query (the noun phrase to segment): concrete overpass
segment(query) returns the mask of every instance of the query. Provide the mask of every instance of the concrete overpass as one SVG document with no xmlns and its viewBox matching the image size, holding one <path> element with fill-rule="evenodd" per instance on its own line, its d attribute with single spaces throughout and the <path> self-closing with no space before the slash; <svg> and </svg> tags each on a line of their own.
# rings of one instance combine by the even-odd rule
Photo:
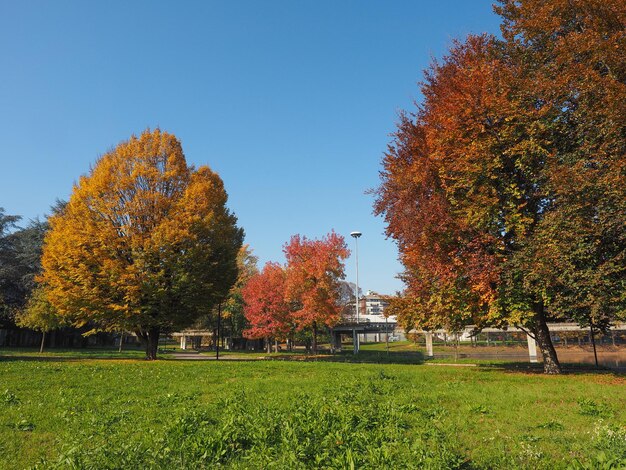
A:
<svg viewBox="0 0 626 470">
<path fill-rule="evenodd" d="M 374 333 L 385 334 L 392 334 L 396 326 L 396 322 L 365 322 L 346 322 L 340 323 L 331 329 L 331 347 L 338 350 L 341 350 L 341 335 L 352 335 L 354 344 L 354 353 L 358 353 L 360 344 L 359 337 L 360 334 L 370 334 Z M 198 349 L 202 337 L 213 336 L 213 330 L 184 330 L 184 331 L 172 333 L 171 336 L 180 340 L 180 348 L 186 350 L 189 344 Z"/>
<path fill-rule="evenodd" d="M 191 343 L 193 348 L 199 348 L 202 337 L 213 336 L 213 330 L 184 330 L 184 331 L 172 333 L 173 334 L 169 335 L 180 340 L 180 349 L 186 350 L 189 341 Z"/>
<path fill-rule="evenodd" d="M 345 321 L 334 326 L 331 330 L 331 346 L 335 349 L 341 350 L 341 334 L 352 335 L 353 341 L 353 348 L 355 355 L 360 351 L 360 342 L 359 335 L 376 333 L 381 334 L 392 334 L 396 327 L 396 322 L 367 322 Z"/>
</svg>

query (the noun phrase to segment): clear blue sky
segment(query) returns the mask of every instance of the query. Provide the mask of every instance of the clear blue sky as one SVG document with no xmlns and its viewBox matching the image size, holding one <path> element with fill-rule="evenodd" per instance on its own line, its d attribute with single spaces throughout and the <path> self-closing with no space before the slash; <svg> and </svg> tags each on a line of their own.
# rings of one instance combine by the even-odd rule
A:
<svg viewBox="0 0 626 470">
<path fill-rule="evenodd" d="M 9 213 L 31 218 L 45 213 L 56 198 L 67 198 L 78 176 L 87 172 L 97 157 L 134 133 L 157 126 L 180 137 L 188 162 L 209 165 L 222 176 L 230 196 L 229 203 L 260 261 L 283 261 L 282 246 L 295 232 L 315 238 L 332 230 L 347 236 L 351 249 L 355 248 L 348 232 L 361 230 L 364 236 L 359 240 L 360 284 L 362 288 L 390 294 L 403 286 L 395 277 L 400 270 L 395 243 L 385 239 L 383 220 L 372 215 L 372 198 L 364 192 L 377 185 L 381 159 L 401 109 L 411 109 L 419 96 L 417 85 L 431 58 L 441 56 L 453 40 L 469 33 L 498 32 L 499 19 L 492 13 L 490 0 L 374 1 L 112 1 L 0 1 L 0 204 Z M 354 281 L 354 258 L 347 261 L 348 280 Z"/>
</svg>

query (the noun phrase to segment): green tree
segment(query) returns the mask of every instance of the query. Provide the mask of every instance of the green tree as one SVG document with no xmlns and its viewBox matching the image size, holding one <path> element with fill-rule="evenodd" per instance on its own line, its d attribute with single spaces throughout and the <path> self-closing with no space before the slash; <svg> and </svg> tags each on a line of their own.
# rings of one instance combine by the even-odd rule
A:
<svg viewBox="0 0 626 470">
<path fill-rule="evenodd" d="M 242 292 L 249 280 L 259 272 L 257 264 L 258 262 L 258 257 L 254 255 L 250 246 L 246 244 L 241 247 L 237 256 L 237 260 L 238 274 L 237 279 L 230 291 L 223 308 L 225 322 L 229 325 L 231 337 L 236 338 L 242 338 L 244 329 L 246 328 L 246 321 L 244 309 L 245 306 Z"/>
<path fill-rule="evenodd" d="M 0 322 L 7 326 L 13 324 L 14 314 L 23 308 L 31 292 L 35 286 L 35 277 L 41 270 L 41 256 L 43 239 L 48 228 L 47 222 L 37 219 L 31 220 L 25 228 L 17 227 L 20 216 L 6 216 L 0 208 Z"/>
<path fill-rule="evenodd" d="M 17 302 L 16 289 L 16 281 L 17 277 L 15 267 L 15 240 L 11 235 L 16 226 L 17 222 L 20 220 L 20 216 L 9 215 L 5 214 L 4 208 L 0 208 L 0 325 L 4 326 L 10 323 L 12 318 L 12 312 Z"/>
<path fill-rule="evenodd" d="M 35 287 L 30 296 L 24 309 L 17 314 L 16 319 L 16 324 L 21 327 L 31 329 L 42 333 L 42 338 L 40 348 L 40 353 L 43 352 L 46 334 L 50 331 L 66 325 L 65 319 L 56 312 L 54 308 L 47 299 L 45 286 L 41 285 Z"/>
</svg>

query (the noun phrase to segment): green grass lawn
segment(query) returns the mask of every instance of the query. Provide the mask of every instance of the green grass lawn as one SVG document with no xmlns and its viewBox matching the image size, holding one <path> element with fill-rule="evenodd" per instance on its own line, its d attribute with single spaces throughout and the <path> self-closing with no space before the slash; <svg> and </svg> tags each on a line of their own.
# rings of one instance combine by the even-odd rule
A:
<svg viewBox="0 0 626 470">
<path fill-rule="evenodd" d="M 125 468 L 214 468 L 219 465 L 231 468 L 553 468 L 623 468 L 626 463 L 626 377 L 610 373 L 575 373 L 557 377 L 485 367 L 461 368 L 405 364 L 275 361 L 143 361 L 132 358 L 136 352 L 127 352 L 126 359 L 77 359 L 51 358 L 41 361 L 8 356 L 0 358 L 0 469 L 47 468 L 114 469 Z"/>
<path fill-rule="evenodd" d="M 145 357 L 145 351 L 142 349 L 127 349 L 120 352 L 115 348 L 68 349 L 46 349 L 43 353 L 39 353 L 39 349 L 33 348 L 0 348 L 0 362 L 3 358 L 16 358 L 44 360 L 66 359 L 64 360 L 76 359 L 80 360 L 89 359 L 141 359 Z"/>
</svg>

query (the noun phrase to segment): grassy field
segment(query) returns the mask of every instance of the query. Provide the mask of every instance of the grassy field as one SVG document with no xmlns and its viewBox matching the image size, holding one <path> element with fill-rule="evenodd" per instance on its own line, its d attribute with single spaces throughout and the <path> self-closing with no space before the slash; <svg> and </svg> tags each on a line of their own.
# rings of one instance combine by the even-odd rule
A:
<svg viewBox="0 0 626 470">
<path fill-rule="evenodd" d="M 502 345 L 478 346 L 462 345 L 456 348 L 452 345 L 445 346 L 441 344 L 434 346 L 435 358 L 426 358 L 424 345 L 406 341 L 388 343 L 362 343 L 360 354 L 353 356 L 351 344 L 345 344 L 342 353 L 330 354 L 328 345 L 322 345 L 322 351 L 317 357 L 308 354 L 301 348 L 291 352 L 267 353 L 263 351 L 220 351 L 220 356 L 229 359 L 252 359 L 267 358 L 289 360 L 319 360 L 336 362 L 387 363 L 399 364 L 446 363 L 471 363 L 485 366 L 490 365 L 521 370 L 542 370 L 542 364 L 529 364 L 527 345 Z M 557 352 L 566 371 L 594 370 L 593 352 L 591 348 L 568 347 L 570 348 L 557 348 Z M 626 348 L 605 347 L 597 349 L 601 368 L 626 372 Z M 214 357 L 216 351 L 207 351 L 200 353 L 204 356 Z M 619 367 L 614 363 L 621 361 Z"/>
<path fill-rule="evenodd" d="M 610 373 L 573 373 L 558 377 L 487 367 L 433 367 L 411 364 L 365 364 L 338 362 L 264 361 L 140 361 L 136 352 L 127 352 L 125 358 L 94 359 L 94 353 L 81 359 L 69 353 L 39 361 L 12 353 L 0 358 L 0 469 L 47 468 L 115 469 L 122 468 L 214 468 L 219 465 L 234 468 L 625 468 L 626 456 L 626 377 Z"/>
</svg>

